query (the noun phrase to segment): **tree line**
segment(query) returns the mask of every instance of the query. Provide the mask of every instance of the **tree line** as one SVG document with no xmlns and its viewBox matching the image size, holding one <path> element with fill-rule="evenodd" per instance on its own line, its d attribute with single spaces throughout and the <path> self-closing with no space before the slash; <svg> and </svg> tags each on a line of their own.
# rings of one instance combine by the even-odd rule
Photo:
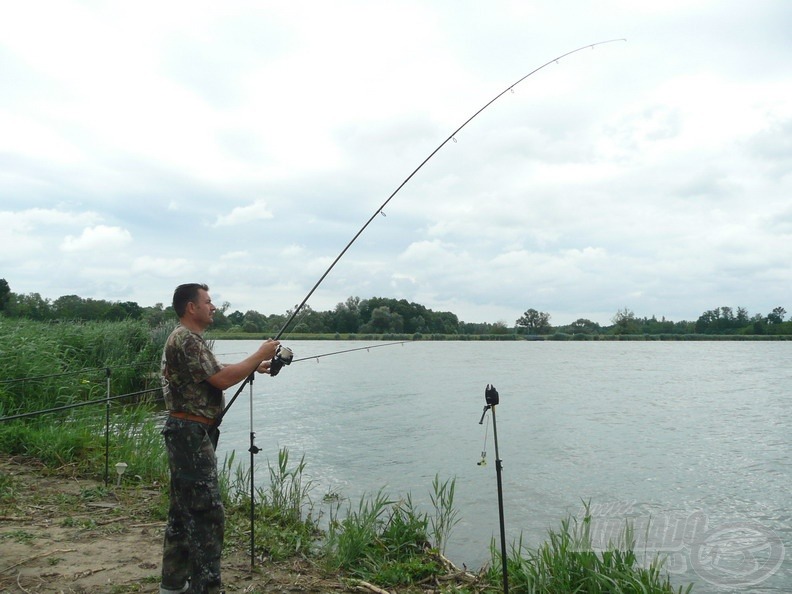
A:
<svg viewBox="0 0 792 594">
<path fill-rule="evenodd" d="M 401 300 L 377 297 L 366 299 L 350 297 L 329 311 L 319 312 L 307 305 L 303 307 L 296 317 L 291 328 L 293 333 L 440 334 L 458 334 L 462 328 L 469 332 L 488 333 L 495 324 L 463 324 L 452 312 L 434 311 L 422 305 Z M 5 279 L 0 279 L 0 313 L 5 316 L 42 321 L 118 321 L 128 319 L 143 320 L 153 327 L 177 320 L 172 306 L 159 303 L 147 307 L 131 301 L 111 301 L 81 297 L 76 295 L 65 295 L 53 300 L 43 297 L 38 293 L 18 294 L 13 292 Z M 254 310 L 230 312 L 230 303 L 224 301 L 215 312 L 213 328 L 219 330 L 275 335 L 286 322 L 292 311 L 276 314 L 264 314 Z"/>
<path fill-rule="evenodd" d="M 319 312 L 306 305 L 297 315 L 290 330 L 294 333 L 329 334 L 488 335 L 634 335 L 741 334 L 745 335 L 792 334 L 792 321 L 785 321 L 786 309 L 777 307 L 767 314 L 750 314 L 745 307 L 719 307 L 703 312 L 697 320 L 675 322 L 654 316 L 640 318 L 627 308 L 617 311 L 609 325 L 602 325 L 582 317 L 571 324 L 554 326 L 549 313 L 530 308 L 510 326 L 505 321 L 476 323 L 460 321 L 453 312 L 434 311 L 416 303 L 384 297 L 361 298 L 349 297 L 329 311 Z M 142 320 L 155 327 L 175 321 L 176 317 L 172 307 L 158 303 L 153 306 L 143 306 L 131 301 L 111 301 L 66 295 L 50 300 L 37 293 L 21 294 L 13 293 L 6 279 L 0 279 L 0 315 L 43 321 L 118 321 L 127 319 Z M 264 314 L 254 310 L 230 312 L 231 304 L 224 301 L 215 313 L 213 328 L 222 331 L 275 335 L 284 325 L 292 311 L 276 314 Z"/>
</svg>

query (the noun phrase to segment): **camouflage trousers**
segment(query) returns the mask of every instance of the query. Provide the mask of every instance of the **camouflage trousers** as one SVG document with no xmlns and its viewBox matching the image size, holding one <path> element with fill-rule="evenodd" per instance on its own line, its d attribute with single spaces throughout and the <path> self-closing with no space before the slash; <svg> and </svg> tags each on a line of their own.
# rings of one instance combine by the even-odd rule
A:
<svg viewBox="0 0 792 594">
<path fill-rule="evenodd" d="M 222 591 L 220 561 L 223 544 L 225 515 L 220 495 L 215 451 L 219 434 L 217 429 L 200 423 L 168 417 L 162 432 L 165 442 L 170 468 L 170 504 L 164 540 L 162 568 L 162 590 L 180 591 L 189 578 L 190 586 L 188 592 L 192 594 L 216 594 Z"/>
</svg>

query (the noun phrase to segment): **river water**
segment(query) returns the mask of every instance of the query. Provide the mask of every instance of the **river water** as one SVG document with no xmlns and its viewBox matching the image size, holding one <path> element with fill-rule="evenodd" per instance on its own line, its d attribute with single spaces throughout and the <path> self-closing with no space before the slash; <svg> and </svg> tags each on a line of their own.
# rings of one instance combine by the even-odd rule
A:
<svg viewBox="0 0 792 594">
<path fill-rule="evenodd" d="M 501 398 L 495 416 L 502 471 L 506 540 L 536 548 L 569 515 L 582 517 L 583 501 L 591 507 L 593 546 L 604 548 L 629 520 L 634 527 L 638 552 L 664 556 L 673 584 L 695 583 L 694 592 L 791 592 L 792 583 L 792 342 L 520 342 L 421 342 L 375 348 L 292 363 L 276 377 L 260 376 L 253 383 L 253 421 L 257 447 L 257 482 L 268 482 L 267 461 L 276 461 L 278 449 L 286 447 L 295 461 L 304 454 L 318 511 L 325 493 L 339 493 L 356 505 L 361 496 L 384 491 L 394 497 L 410 493 L 414 502 L 428 506 L 434 477 L 456 479 L 456 504 L 461 520 L 452 533 L 445 554 L 458 565 L 476 569 L 488 561 L 491 540 L 499 535 L 495 445 L 491 410 L 481 425 L 486 385 L 494 385 Z M 218 455 L 221 461 L 232 449 L 243 464 L 249 460 L 250 400 L 247 387 L 225 416 Z M 296 358 L 361 347 L 361 342 L 298 341 L 291 343 Z M 255 342 L 217 341 L 214 349 L 222 361 L 232 362 L 255 350 Z M 479 465 L 485 451 L 487 464 Z"/>
</svg>

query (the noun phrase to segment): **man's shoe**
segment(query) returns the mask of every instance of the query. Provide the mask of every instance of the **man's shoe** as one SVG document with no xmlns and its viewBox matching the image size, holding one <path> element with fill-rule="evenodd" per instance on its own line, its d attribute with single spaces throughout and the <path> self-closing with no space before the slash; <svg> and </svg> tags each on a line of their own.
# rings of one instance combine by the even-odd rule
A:
<svg viewBox="0 0 792 594">
<path fill-rule="evenodd" d="M 159 590 L 159 594 L 182 594 L 188 590 L 190 584 L 188 579 L 180 589 L 169 589 L 165 588 L 161 585 Z"/>
</svg>

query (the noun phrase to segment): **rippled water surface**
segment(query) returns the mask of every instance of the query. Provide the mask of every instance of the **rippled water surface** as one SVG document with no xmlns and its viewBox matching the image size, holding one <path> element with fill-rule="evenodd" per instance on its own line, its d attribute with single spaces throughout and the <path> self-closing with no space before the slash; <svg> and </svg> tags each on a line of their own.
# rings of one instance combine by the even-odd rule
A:
<svg viewBox="0 0 792 594">
<path fill-rule="evenodd" d="M 501 397 L 496 412 L 499 451 L 503 464 L 503 485 L 507 543 L 522 536 L 524 543 L 535 548 L 568 514 L 579 515 L 584 500 L 592 505 L 595 539 L 607 540 L 627 518 L 633 523 L 641 550 L 662 553 L 675 584 L 695 583 L 694 592 L 792 592 L 792 342 L 420 342 L 353 352 L 294 363 L 275 378 L 260 376 L 253 384 L 253 414 L 259 482 L 268 480 L 266 464 L 284 446 L 297 458 L 304 453 L 318 506 L 324 493 L 339 493 L 355 502 L 364 494 L 384 489 L 392 495 L 411 493 L 414 501 L 428 505 L 434 475 L 457 479 L 456 505 L 462 518 L 445 552 L 456 564 L 476 568 L 488 561 L 490 540 L 498 535 L 498 509 L 492 417 L 480 426 L 486 384 L 495 385 Z M 237 460 L 249 460 L 249 400 L 247 387 L 224 419 L 219 456 L 236 449 Z M 297 358 L 361 346 L 360 342 L 290 342 Z M 214 349 L 223 361 L 233 361 L 254 350 L 254 342 L 218 340 Z M 483 450 L 489 464 L 478 466 Z"/>
</svg>

